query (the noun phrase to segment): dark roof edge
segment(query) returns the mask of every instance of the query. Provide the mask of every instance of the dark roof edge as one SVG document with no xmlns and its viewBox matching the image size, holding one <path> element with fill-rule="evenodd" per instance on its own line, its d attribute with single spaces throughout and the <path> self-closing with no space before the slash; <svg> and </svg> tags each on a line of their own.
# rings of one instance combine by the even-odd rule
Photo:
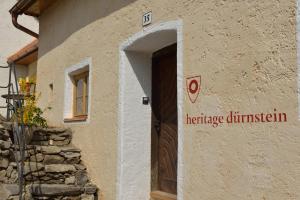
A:
<svg viewBox="0 0 300 200">
<path fill-rule="evenodd" d="M 27 9 L 31 7 L 37 0 L 21 0 L 17 2 L 9 11 L 11 14 L 12 18 L 12 22 L 15 27 L 20 30 L 36 38 L 40 37 L 38 36 L 40 35 L 27 28 L 19 24 L 17 20 L 19 15 L 20 15 L 24 14 Z"/>
<path fill-rule="evenodd" d="M 34 4 L 37 0 L 20 0 L 8 11 L 12 14 L 13 13 L 19 15 L 24 14 L 27 9 Z"/>
</svg>

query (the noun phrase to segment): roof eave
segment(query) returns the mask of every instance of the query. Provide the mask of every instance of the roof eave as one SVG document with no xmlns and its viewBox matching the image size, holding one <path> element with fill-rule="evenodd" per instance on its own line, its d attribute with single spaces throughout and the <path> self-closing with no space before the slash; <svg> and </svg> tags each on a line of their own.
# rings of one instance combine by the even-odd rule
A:
<svg viewBox="0 0 300 200">
<path fill-rule="evenodd" d="M 29 44 L 24 47 L 12 55 L 7 58 L 7 63 L 9 64 L 14 63 L 16 64 L 27 65 L 37 60 L 38 46 L 38 40 L 36 39 Z"/>
</svg>

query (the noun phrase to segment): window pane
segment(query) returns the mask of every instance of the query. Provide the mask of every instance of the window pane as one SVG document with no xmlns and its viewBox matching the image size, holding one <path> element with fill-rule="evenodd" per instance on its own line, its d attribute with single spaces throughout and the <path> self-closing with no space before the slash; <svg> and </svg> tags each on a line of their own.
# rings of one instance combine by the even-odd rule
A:
<svg viewBox="0 0 300 200">
<path fill-rule="evenodd" d="M 78 97 L 77 99 L 76 97 L 76 115 L 82 115 L 83 113 L 83 108 L 82 110 L 83 106 L 83 98 L 82 97 Z"/>
<path fill-rule="evenodd" d="M 88 96 L 86 96 L 86 103 L 85 107 L 86 113 L 85 114 L 89 113 L 88 112 Z"/>
<path fill-rule="evenodd" d="M 77 75 L 74 77 L 75 81 L 75 100 L 74 98 L 75 107 L 74 116 L 85 115 L 87 114 L 88 106 L 88 73 L 85 72 L 85 73 Z"/>
<path fill-rule="evenodd" d="M 77 82 L 77 86 L 76 97 L 82 97 L 83 95 L 83 79 L 79 79 Z"/>
<path fill-rule="evenodd" d="M 89 76 L 87 76 L 86 79 L 86 94 L 85 99 L 86 97 L 85 102 L 85 109 L 86 113 L 85 114 L 89 113 L 88 112 L 88 101 L 89 87 Z"/>
<path fill-rule="evenodd" d="M 86 95 L 88 95 L 89 89 L 89 77 L 87 75 L 86 80 L 86 88 L 87 86 L 86 91 Z"/>
</svg>

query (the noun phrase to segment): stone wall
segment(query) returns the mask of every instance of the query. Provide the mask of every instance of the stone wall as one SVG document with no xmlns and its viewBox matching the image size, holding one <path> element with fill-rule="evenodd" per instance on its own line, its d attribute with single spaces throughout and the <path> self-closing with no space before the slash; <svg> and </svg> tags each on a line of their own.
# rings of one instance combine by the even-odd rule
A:
<svg viewBox="0 0 300 200">
<path fill-rule="evenodd" d="M 44 129 L 39 128 L 31 131 L 27 136 L 28 145 L 26 146 L 24 168 L 23 174 L 25 183 L 24 189 L 24 199 L 43 199 L 66 200 L 93 200 L 97 199 L 97 187 L 91 183 L 87 173 L 86 168 L 81 160 L 81 151 L 77 148 L 71 145 L 72 133 L 71 129 L 55 128 L 50 128 Z M 13 145 L 12 140 L 12 135 L 10 124 L 5 124 L 0 125 L 0 185 L 0 198 L 10 200 L 19 198 L 18 175 L 17 164 L 20 159 L 20 153 L 17 146 Z"/>
</svg>

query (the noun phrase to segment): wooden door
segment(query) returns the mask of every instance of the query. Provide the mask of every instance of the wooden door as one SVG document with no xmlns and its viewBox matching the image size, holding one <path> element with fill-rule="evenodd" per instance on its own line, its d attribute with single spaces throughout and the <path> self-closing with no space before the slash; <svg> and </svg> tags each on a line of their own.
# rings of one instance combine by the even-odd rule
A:
<svg viewBox="0 0 300 200">
<path fill-rule="evenodd" d="M 173 194 L 177 194 L 177 148 L 178 144 L 177 117 L 177 71 L 176 48 L 176 44 L 169 47 L 167 47 L 153 54 L 152 65 L 152 131 L 151 154 L 152 173 L 152 191 L 160 191 Z"/>
</svg>

